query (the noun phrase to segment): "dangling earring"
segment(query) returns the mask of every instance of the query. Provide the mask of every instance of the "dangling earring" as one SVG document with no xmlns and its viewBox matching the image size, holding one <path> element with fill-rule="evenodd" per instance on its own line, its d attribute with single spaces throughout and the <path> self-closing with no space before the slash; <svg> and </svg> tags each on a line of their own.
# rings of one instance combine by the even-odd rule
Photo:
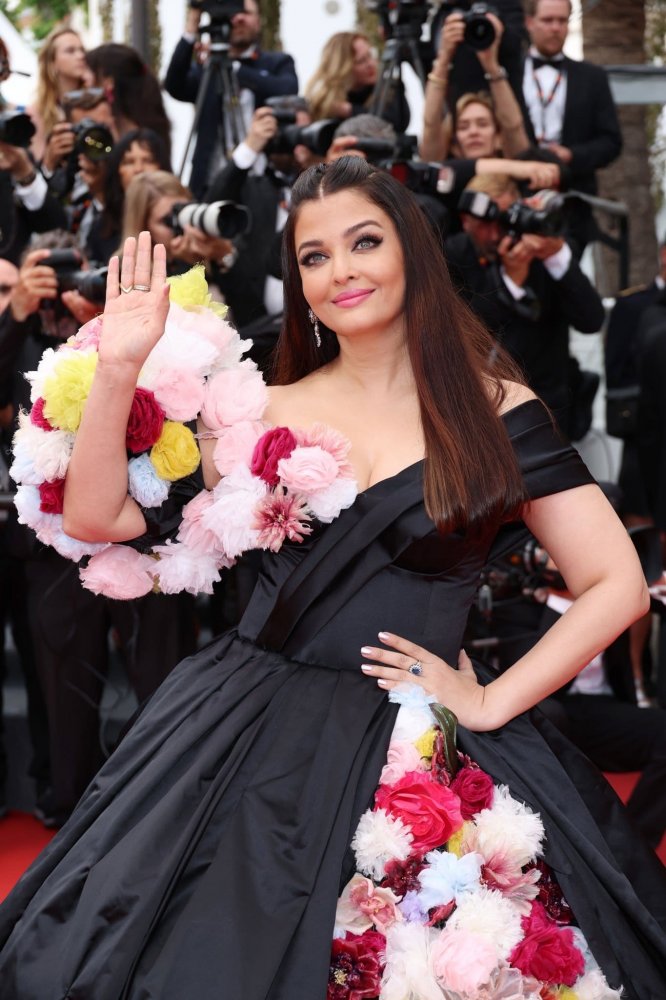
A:
<svg viewBox="0 0 666 1000">
<path fill-rule="evenodd" d="M 318 319 L 310 307 L 308 311 L 308 316 L 310 321 L 313 326 L 313 330 L 317 348 L 321 348 L 321 339 Z"/>
</svg>

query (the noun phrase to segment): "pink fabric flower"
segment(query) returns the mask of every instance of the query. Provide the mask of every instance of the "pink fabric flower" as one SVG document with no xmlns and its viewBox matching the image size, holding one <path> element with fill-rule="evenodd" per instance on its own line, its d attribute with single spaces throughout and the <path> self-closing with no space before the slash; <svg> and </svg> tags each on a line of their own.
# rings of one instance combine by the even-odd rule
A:
<svg viewBox="0 0 666 1000">
<path fill-rule="evenodd" d="M 288 427 L 276 427 L 267 431 L 256 443 L 251 460 L 251 470 L 253 474 L 260 477 L 271 487 L 277 486 L 279 481 L 278 470 L 278 462 L 290 456 L 296 446 L 296 438 Z"/>
<path fill-rule="evenodd" d="M 232 426 L 223 428 L 220 432 L 214 448 L 213 459 L 216 468 L 221 476 L 229 475 L 238 464 L 249 466 L 256 443 L 264 431 L 264 424 L 260 421 L 240 421 Z"/>
<path fill-rule="evenodd" d="M 93 593 L 101 594 L 114 599 L 125 600 L 144 596 L 153 590 L 153 574 L 156 568 L 155 560 L 128 547 L 121 545 L 112 545 L 91 558 L 87 566 L 79 572 L 83 585 Z"/>
<path fill-rule="evenodd" d="M 494 793 L 494 784 L 492 778 L 485 772 L 477 767 L 463 767 L 457 773 L 451 784 L 452 790 L 457 794 L 461 801 L 461 812 L 464 820 L 468 820 L 483 809 L 492 807 Z"/>
<path fill-rule="evenodd" d="M 316 423 L 306 429 L 298 429 L 294 431 L 299 446 L 318 446 L 333 456 L 338 464 L 338 474 L 346 478 L 355 479 L 354 469 L 348 460 L 348 455 L 351 448 L 351 442 L 338 431 L 322 423 Z"/>
<path fill-rule="evenodd" d="M 571 929 L 558 927 L 549 917 L 541 903 L 534 900 L 529 916 L 524 916 L 521 923 L 524 933 L 524 937 L 513 950 L 508 961 L 524 974 L 553 985 L 573 986 L 579 976 L 583 974 L 585 967 L 583 955 L 575 945 L 575 940 Z"/>
<path fill-rule="evenodd" d="M 32 424 L 46 431 L 53 431 L 54 427 L 49 421 L 44 414 L 44 409 L 45 401 L 43 397 L 38 397 L 35 401 L 30 411 L 30 420 Z"/>
<path fill-rule="evenodd" d="M 305 498 L 297 494 L 293 495 L 288 494 L 279 486 L 275 491 L 259 501 L 255 509 L 253 528 L 259 532 L 258 539 L 258 546 L 276 553 L 287 538 L 295 542 L 301 542 L 305 536 L 311 534 L 311 528 L 307 523 L 310 519 Z"/>
<path fill-rule="evenodd" d="M 40 510 L 45 513 L 54 514 L 62 514 L 63 510 L 65 483 L 65 479 L 59 479 L 49 482 L 44 482 L 39 485 L 40 501 Z"/>
<path fill-rule="evenodd" d="M 397 907 L 399 899 L 390 888 L 377 888 L 372 881 L 357 873 L 347 885 L 339 898 L 335 921 L 336 926 L 359 935 L 373 926 L 382 933 L 403 917 Z"/>
<path fill-rule="evenodd" d="M 157 441 L 161 434 L 165 418 L 164 412 L 157 402 L 152 391 L 137 386 L 131 406 L 126 433 L 126 448 L 134 453 L 139 453 L 151 447 Z"/>
<path fill-rule="evenodd" d="M 183 516 L 176 539 L 194 553 L 221 553 L 217 537 L 214 532 L 204 526 L 203 519 L 206 512 L 210 509 L 214 502 L 214 496 L 211 491 L 203 490 L 183 507 Z"/>
<path fill-rule="evenodd" d="M 267 401 L 267 389 L 260 372 L 249 368 L 239 367 L 233 370 L 223 370 L 208 380 L 201 412 L 203 420 L 207 427 L 214 431 L 242 420 L 258 420 L 262 417 Z"/>
<path fill-rule="evenodd" d="M 485 937 L 462 930 L 444 929 L 431 946 L 431 959 L 433 971 L 440 985 L 445 988 L 474 996 L 477 992 L 489 979 L 498 964 L 497 950 Z"/>
<path fill-rule="evenodd" d="M 422 854 L 445 843 L 462 825 L 459 799 L 450 789 L 432 780 L 429 774 L 420 771 L 408 773 L 396 783 L 390 786 L 381 785 L 375 795 L 375 808 L 385 810 L 405 823 L 413 833 L 412 854 Z"/>
<path fill-rule="evenodd" d="M 180 369 L 163 369 L 155 377 L 150 387 L 158 404 L 163 410 L 167 418 L 174 421 L 187 422 L 195 419 L 201 410 L 203 403 L 205 384 L 202 378 L 192 371 Z"/>
<path fill-rule="evenodd" d="M 387 754 L 387 761 L 382 770 L 379 783 L 383 785 L 393 785 L 409 772 L 421 770 L 425 770 L 421 755 L 412 742 L 407 740 L 395 740 L 390 743 Z"/>
<path fill-rule="evenodd" d="M 289 457 L 281 459 L 278 463 L 278 473 L 282 484 L 291 491 L 309 494 L 322 490 L 331 485 L 338 475 L 338 467 L 337 463 L 330 453 L 318 446 L 295 448 Z"/>
<path fill-rule="evenodd" d="M 103 325 L 102 320 L 102 315 L 98 315 L 83 325 L 78 331 L 74 338 L 69 341 L 67 345 L 77 350 L 81 350 L 93 347 L 97 349 L 101 338 Z"/>
</svg>

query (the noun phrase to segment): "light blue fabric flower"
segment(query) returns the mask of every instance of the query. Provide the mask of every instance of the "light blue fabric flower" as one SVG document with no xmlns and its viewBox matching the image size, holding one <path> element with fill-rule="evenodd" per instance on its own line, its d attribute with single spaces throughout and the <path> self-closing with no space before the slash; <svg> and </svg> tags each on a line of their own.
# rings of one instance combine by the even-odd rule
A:
<svg viewBox="0 0 666 1000">
<path fill-rule="evenodd" d="M 405 920 L 411 923 L 425 924 L 427 921 L 427 910 L 424 910 L 420 901 L 419 895 L 416 891 L 410 890 L 405 895 L 403 899 L 399 904 L 399 908 Z"/>
<path fill-rule="evenodd" d="M 437 700 L 435 696 L 427 693 L 420 685 L 412 682 L 405 682 L 399 684 L 394 688 L 389 691 L 389 700 L 394 703 L 410 708 L 416 709 L 421 708 L 427 709 L 427 706 Z"/>
<path fill-rule="evenodd" d="M 479 885 L 481 866 L 483 860 L 479 854 L 469 853 L 460 858 L 449 852 L 432 851 L 426 857 L 427 867 L 418 876 L 422 888 L 418 895 L 420 904 L 426 911 L 437 906 L 445 905 L 465 893 L 477 889 Z"/>
<path fill-rule="evenodd" d="M 130 460 L 128 464 L 129 494 L 144 508 L 158 507 L 167 499 L 169 491 L 169 482 L 158 476 L 148 454 L 144 453 L 137 457 Z"/>
</svg>

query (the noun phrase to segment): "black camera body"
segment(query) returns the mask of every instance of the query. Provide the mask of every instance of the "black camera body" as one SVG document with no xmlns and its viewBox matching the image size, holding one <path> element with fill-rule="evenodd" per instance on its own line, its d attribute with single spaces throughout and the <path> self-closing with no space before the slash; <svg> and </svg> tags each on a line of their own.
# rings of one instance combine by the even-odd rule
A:
<svg viewBox="0 0 666 1000">
<path fill-rule="evenodd" d="M 82 270 L 82 255 L 76 250 L 72 249 L 51 250 L 49 257 L 43 259 L 39 264 L 53 268 L 58 278 L 58 293 L 72 290 L 77 291 L 89 301 L 99 304 L 104 304 L 106 293 L 106 283 L 108 267 L 102 266 L 94 269 Z"/>
<path fill-rule="evenodd" d="M 519 200 L 514 202 L 505 210 L 501 210 L 497 204 L 485 192 L 464 191 L 459 199 L 458 210 L 483 221 L 495 221 L 511 236 L 519 237 L 525 234 L 531 234 L 547 237 L 560 237 L 564 229 L 564 196 L 555 191 L 545 190 L 536 193 L 534 197 L 539 200 L 539 207 L 533 207 Z"/>
<path fill-rule="evenodd" d="M 445 0 L 441 8 L 441 16 L 447 16 L 452 13 L 460 13 L 465 26 L 464 37 L 464 43 L 476 51 L 482 51 L 490 47 L 495 40 L 496 34 L 493 24 L 488 18 L 488 14 L 492 14 L 499 18 L 499 11 L 493 6 L 484 2 L 476 2 L 468 0 Z"/>
<path fill-rule="evenodd" d="M 12 110 L 7 110 L 0 113 L 0 141 L 12 146 L 27 149 L 36 130 L 31 118 L 28 114 Z"/>
<path fill-rule="evenodd" d="M 233 239 L 247 232 L 251 225 L 251 216 L 249 210 L 244 206 L 231 201 L 219 201 L 211 203 L 175 203 L 170 212 L 160 220 L 177 235 L 182 235 L 186 225 L 199 229 L 203 234 L 218 238 Z"/>
<path fill-rule="evenodd" d="M 192 8 L 208 14 L 212 24 L 228 23 L 236 14 L 244 12 L 244 0 L 190 0 L 189 5 Z"/>
<path fill-rule="evenodd" d="M 297 145 L 303 145 L 318 156 L 325 156 L 333 140 L 335 131 L 340 123 L 338 119 L 324 119 L 308 125 L 296 125 L 296 114 L 290 110 L 273 107 L 272 112 L 276 118 L 279 126 L 277 134 L 267 143 L 264 151 L 266 155 L 277 154 L 291 154 Z"/>
</svg>

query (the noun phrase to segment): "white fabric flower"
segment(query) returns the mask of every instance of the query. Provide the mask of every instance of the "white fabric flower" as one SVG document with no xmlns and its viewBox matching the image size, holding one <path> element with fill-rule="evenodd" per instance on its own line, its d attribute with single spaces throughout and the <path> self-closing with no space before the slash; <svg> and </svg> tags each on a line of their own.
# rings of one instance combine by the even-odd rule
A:
<svg viewBox="0 0 666 1000">
<path fill-rule="evenodd" d="M 576 981 L 573 988 L 578 1000 L 621 1000 L 624 994 L 622 989 L 616 990 L 609 986 L 603 974 L 598 968 L 586 973 Z"/>
<path fill-rule="evenodd" d="M 308 494 L 308 506 L 316 518 L 323 523 L 329 523 L 340 514 L 341 510 L 349 508 L 355 501 L 358 492 L 356 480 L 337 477 L 329 486 L 314 493 Z"/>
<path fill-rule="evenodd" d="M 432 851 L 425 858 L 429 865 L 419 873 L 419 881 L 422 887 L 419 893 L 419 901 L 426 911 L 434 907 L 444 905 L 459 898 L 465 893 L 476 891 L 480 888 L 480 876 L 483 859 L 477 854 L 471 853 L 459 858 L 447 851 Z"/>
<path fill-rule="evenodd" d="M 416 923 L 399 923 L 388 929 L 386 936 L 386 962 L 381 985 L 381 1000 L 442 1000 L 443 994 L 431 970 L 430 953 L 431 943 L 434 936 L 430 928 Z"/>
<path fill-rule="evenodd" d="M 12 466 L 11 474 L 15 481 L 29 482 L 27 479 L 18 480 L 15 476 L 27 470 L 31 461 L 37 475 L 41 477 L 37 482 L 52 481 L 65 477 L 73 449 L 74 435 L 62 430 L 47 431 L 31 423 L 29 415 L 23 411 L 19 416 L 19 426 L 15 433 L 13 441 L 16 469 Z"/>
<path fill-rule="evenodd" d="M 257 546 L 259 532 L 253 526 L 256 503 L 267 494 L 267 485 L 260 479 L 252 475 L 247 467 L 239 467 L 219 482 L 213 492 L 214 503 L 202 514 L 201 520 L 202 526 L 213 533 L 218 540 L 218 544 L 227 557 L 233 559 L 249 549 Z"/>
<path fill-rule="evenodd" d="M 448 921 L 447 926 L 482 936 L 497 948 L 498 958 L 506 959 L 523 936 L 520 914 L 515 906 L 498 891 L 480 887 L 478 891 L 465 894 L 459 898 L 456 909 Z"/>
<path fill-rule="evenodd" d="M 379 881 L 384 877 L 386 862 L 393 860 L 406 860 L 410 855 L 412 839 L 412 834 L 408 827 L 398 818 L 390 815 L 382 809 L 376 811 L 368 810 L 361 817 L 351 844 L 356 855 L 357 869 Z"/>
<path fill-rule="evenodd" d="M 521 868 L 535 860 L 542 852 L 542 844 L 545 834 L 542 819 L 524 804 L 513 798 L 507 786 L 496 786 L 492 806 L 479 812 L 475 817 L 474 847 L 486 860 L 497 854 L 504 855 L 512 864 Z"/>
<path fill-rule="evenodd" d="M 29 372 L 26 372 L 24 376 L 31 385 L 30 399 L 33 404 L 39 397 L 43 396 L 43 388 L 45 383 L 54 373 L 61 360 L 66 356 L 70 356 L 75 353 L 73 349 L 62 346 L 57 351 L 53 348 L 48 348 L 43 352 L 37 369 Z"/>
<path fill-rule="evenodd" d="M 410 707 L 400 706 L 391 736 L 391 741 L 400 741 L 404 740 L 415 742 L 426 732 L 433 727 L 434 720 L 431 712 L 426 703 L 418 707 Z M 420 687 L 414 683 L 413 687 Z"/>
</svg>

